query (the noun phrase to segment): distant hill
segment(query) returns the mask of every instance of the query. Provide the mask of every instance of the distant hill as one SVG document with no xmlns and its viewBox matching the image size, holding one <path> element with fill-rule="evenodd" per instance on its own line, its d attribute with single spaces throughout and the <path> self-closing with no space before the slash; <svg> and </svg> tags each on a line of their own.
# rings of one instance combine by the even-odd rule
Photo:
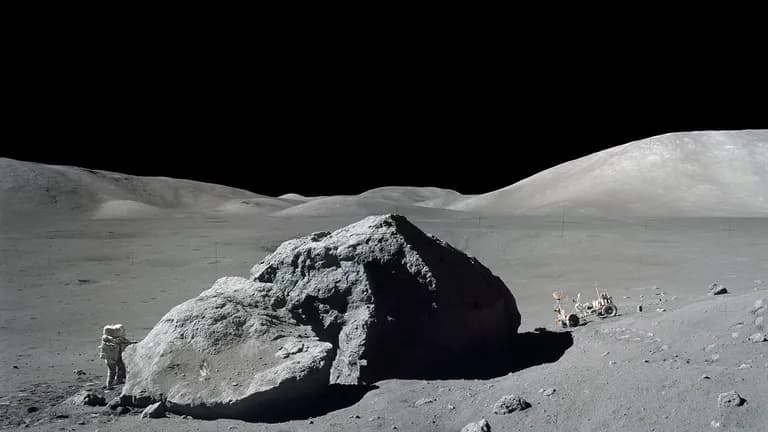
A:
<svg viewBox="0 0 768 432">
<path fill-rule="evenodd" d="M 443 208 L 465 197 L 453 190 L 433 187 L 390 186 L 373 189 L 360 194 L 360 198 L 390 201 L 405 204 L 429 207 Z"/>
<path fill-rule="evenodd" d="M 0 205 L 3 213 L 48 213 L 52 212 L 76 214 L 97 218 L 147 217 L 168 210 L 213 210 L 226 211 L 234 209 L 241 211 L 245 208 L 251 211 L 274 211 L 291 206 L 294 202 L 267 197 L 239 189 L 200 182 L 162 177 L 142 177 L 76 167 L 47 165 L 0 158 Z"/>
<path fill-rule="evenodd" d="M 408 216 L 437 217 L 461 214 L 457 212 L 443 209 L 424 207 L 396 201 L 365 198 L 361 196 L 334 196 L 314 200 L 274 213 L 274 216 L 363 216 L 396 213 Z"/>
<path fill-rule="evenodd" d="M 632 142 L 583 157 L 546 170 L 503 189 L 455 202 L 447 207 L 456 210 L 499 214 L 557 214 L 563 211 L 574 214 L 661 216 L 768 216 L 768 130 L 746 130 L 673 133 Z"/>
</svg>

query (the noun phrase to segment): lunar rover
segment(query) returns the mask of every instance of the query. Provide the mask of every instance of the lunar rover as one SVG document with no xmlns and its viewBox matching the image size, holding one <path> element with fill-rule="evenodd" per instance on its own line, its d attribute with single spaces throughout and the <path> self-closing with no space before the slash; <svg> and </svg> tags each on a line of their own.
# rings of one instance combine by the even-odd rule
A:
<svg viewBox="0 0 768 432">
<path fill-rule="evenodd" d="M 552 294 L 556 301 L 554 311 L 556 315 L 556 324 L 565 327 L 575 327 L 586 321 L 590 317 L 595 315 L 601 318 L 612 317 L 617 315 L 618 309 L 614 303 L 612 297 L 606 292 L 600 293 L 596 287 L 597 299 L 586 303 L 581 303 L 580 300 L 581 293 L 578 294 L 576 299 L 573 299 L 574 306 L 573 312 L 569 313 L 562 306 L 561 302 L 568 299 L 567 294 L 561 291 L 557 291 Z"/>
</svg>

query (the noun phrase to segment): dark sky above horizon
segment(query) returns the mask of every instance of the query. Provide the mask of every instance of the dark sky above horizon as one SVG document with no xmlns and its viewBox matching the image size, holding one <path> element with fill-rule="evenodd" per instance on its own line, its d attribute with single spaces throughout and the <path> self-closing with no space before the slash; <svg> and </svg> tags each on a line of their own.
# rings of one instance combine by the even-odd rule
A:
<svg viewBox="0 0 768 432">
<path fill-rule="evenodd" d="M 466 193 L 482 193 L 504 187 L 554 165 L 637 139 L 675 131 L 766 128 L 765 85 L 749 81 L 750 70 L 759 75 L 759 68 L 742 68 L 729 75 L 688 60 L 695 70 L 685 68 L 685 58 L 647 60 L 630 55 L 621 61 L 588 56 L 577 47 L 565 47 L 560 51 L 521 47 L 465 45 L 446 40 L 442 45 L 419 46 L 407 41 L 352 42 L 347 38 L 336 44 L 314 45 L 312 40 L 287 41 L 273 48 L 259 45 L 258 56 L 240 46 L 193 44 L 155 47 L 154 40 L 138 49 L 133 41 L 109 45 L 109 50 L 75 49 L 79 44 L 57 46 L 57 39 L 46 40 L 33 51 L 24 51 L 16 65 L 19 78 L 4 124 L 8 124 L 0 157 L 145 175 L 177 177 L 229 185 L 273 196 L 294 192 L 309 195 L 352 194 L 385 185 L 438 186 Z"/>
</svg>

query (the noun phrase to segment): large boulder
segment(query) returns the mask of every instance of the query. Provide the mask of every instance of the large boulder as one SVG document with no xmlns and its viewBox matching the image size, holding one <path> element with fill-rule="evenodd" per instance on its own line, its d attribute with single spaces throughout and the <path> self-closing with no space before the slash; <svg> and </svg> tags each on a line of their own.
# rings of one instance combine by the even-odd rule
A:
<svg viewBox="0 0 768 432">
<path fill-rule="evenodd" d="M 125 359 L 129 373 L 122 400 L 165 400 L 169 411 L 203 417 L 251 417 L 315 400 L 332 385 L 364 385 L 386 377 L 427 376 L 464 360 L 482 358 L 510 345 L 521 322 L 514 298 L 503 282 L 475 259 L 415 227 L 401 215 L 372 216 L 331 233 L 322 232 L 286 242 L 252 269 L 250 278 L 224 277 L 199 296 L 173 308 L 140 343 L 126 348 Z"/>
</svg>

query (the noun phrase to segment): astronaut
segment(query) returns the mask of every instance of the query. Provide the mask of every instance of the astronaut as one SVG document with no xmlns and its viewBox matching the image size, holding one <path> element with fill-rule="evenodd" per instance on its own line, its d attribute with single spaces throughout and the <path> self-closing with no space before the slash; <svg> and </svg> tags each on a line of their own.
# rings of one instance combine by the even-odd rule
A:
<svg viewBox="0 0 768 432">
<path fill-rule="evenodd" d="M 108 370 L 107 380 L 105 388 L 112 389 L 114 384 L 125 384 L 126 372 L 125 365 L 122 359 L 122 354 L 124 350 L 128 345 L 136 343 L 127 339 L 125 335 L 125 330 L 123 324 L 104 325 L 101 341 L 100 350 L 100 358 L 105 360 Z"/>
</svg>

